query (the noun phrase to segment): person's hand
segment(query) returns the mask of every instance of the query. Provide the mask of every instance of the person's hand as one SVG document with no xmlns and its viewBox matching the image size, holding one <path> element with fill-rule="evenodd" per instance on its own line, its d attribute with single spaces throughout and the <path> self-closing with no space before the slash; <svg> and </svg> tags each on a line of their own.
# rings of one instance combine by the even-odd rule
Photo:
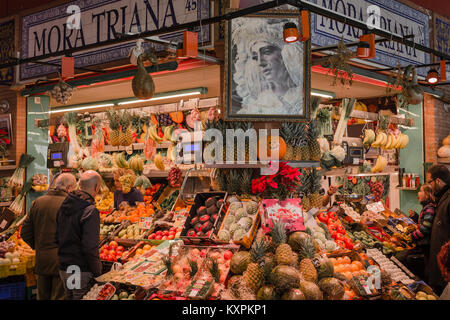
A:
<svg viewBox="0 0 450 320">
<path fill-rule="evenodd" d="M 335 186 L 331 185 L 328 191 L 328 195 L 330 195 L 330 196 L 336 193 L 339 188 L 343 186 L 342 183 L 341 185 Z"/>
</svg>

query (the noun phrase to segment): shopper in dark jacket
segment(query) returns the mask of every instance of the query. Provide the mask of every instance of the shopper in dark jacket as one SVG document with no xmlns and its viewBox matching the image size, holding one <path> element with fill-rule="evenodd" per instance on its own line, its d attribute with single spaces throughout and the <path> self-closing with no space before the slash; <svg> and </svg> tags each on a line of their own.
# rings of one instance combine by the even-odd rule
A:
<svg viewBox="0 0 450 320">
<path fill-rule="evenodd" d="M 72 174 L 66 173 L 58 176 L 54 183 L 54 188 L 49 190 L 46 195 L 38 198 L 32 203 L 30 210 L 21 230 L 21 237 L 32 249 L 36 250 L 36 262 L 34 271 L 37 277 L 37 300 L 64 300 L 64 288 L 59 274 L 57 250 L 58 246 L 55 240 L 56 226 L 56 218 L 58 210 L 69 192 L 73 191 L 76 187 L 76 179 Z"/>
<path fill-rule="evenodd" d="M 438 295 L 442 292 L 447 283 L 444 279 L 438 265 L 437 256 L 442 247 L 450 238 L 450 172 L 444 165 L 435 165 L 430 168 L 427 173 L 427 180 L 433 189 L 437 204 L 436 213 L 432 229 L 430 243 L 430 259 L 428 271 L 428 282 L 433 288 Z"/>
<path fill-rule="evenodd" d="M 58 255 L 59 259 L 59 269 L 66 293 L 66 300 L 80 300 L 89 290 L 94 277 L 98 277 L 101 273 L 101 263 L 99 257 L 99 236 L 100 220 L 99 213 L 95 206 L 95 202 L 94 198 L 100 189 L 101 177 L 96 171 L 87 171 L 81 175 L 79 183 L 80 190 L 70 193 L 63 203 L 58 213 L 57 222 L 57 241 L 59 245 Z"/>
</svg>

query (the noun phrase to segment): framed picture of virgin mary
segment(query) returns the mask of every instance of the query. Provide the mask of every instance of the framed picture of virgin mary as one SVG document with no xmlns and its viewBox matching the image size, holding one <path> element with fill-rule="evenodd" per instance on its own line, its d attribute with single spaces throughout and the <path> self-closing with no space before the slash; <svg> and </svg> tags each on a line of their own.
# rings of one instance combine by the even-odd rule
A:
<svg viewBox="0 0 450 320">
<path fill-rule="evenodd" d="M 283 28 L 286 23 L 294 23 L 301 31 L 301 20 L 300 16 L 291 12 L 265 12 L 260 14 L 233 19 L 227 22 L 225 54 L 225 90 L 224 95 L 226 120 L 265 121 L 309 121 L 310 69 L 310 41 L 289 43 L 284 42 L 283 35 Z"/>
</svg>

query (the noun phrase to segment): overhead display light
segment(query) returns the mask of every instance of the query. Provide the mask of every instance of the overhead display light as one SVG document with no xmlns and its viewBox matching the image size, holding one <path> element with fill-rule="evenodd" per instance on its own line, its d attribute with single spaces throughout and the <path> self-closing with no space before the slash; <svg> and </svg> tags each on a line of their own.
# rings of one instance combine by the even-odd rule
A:
<svg viewBox="0 0 450 320">
<path fill-rule="evenodd" d="M 283 35 L 285 43 L 292 43 L 298 41 L 299 37 L 298 30 L 295 24 L 291 22 L 289 22 L 284 25 Z"/>
<path fill-rule="evenodd" d="M 336 94 L 333 92 L 325 91 L 317 89 L 311 89 L 311 96 L 316 96 L 329 99 L 333 99 L 336 98 Z"/>
<path fill-rule="evenodd" d="M 357 57 L 363 59 L 365 59 L 369 57 L 370 55 L 370 45 L 368 42 L 364 41 L 360 41 L 357 48 Z"/>
<path fill-rule="evenodd" d="M 52 114 L 68 112 L 76 111 L 80 111 L 84 110 L 101 108 L 106 107 L 111 107 L 115 105 L 114 103 L 108 103 L 106 104 L 90 105 L 86 106 L 74 107 L 59 109 L 50 110 L 49 113 Z"/>
<path fill-rule="evenodd" d="M 438 72 L 434 69 L 430 69 L 428 72 L 426 79 L 429 84 L 434 84 L 438 82 L 439 80 L 439 76 Z"/>
</svg>

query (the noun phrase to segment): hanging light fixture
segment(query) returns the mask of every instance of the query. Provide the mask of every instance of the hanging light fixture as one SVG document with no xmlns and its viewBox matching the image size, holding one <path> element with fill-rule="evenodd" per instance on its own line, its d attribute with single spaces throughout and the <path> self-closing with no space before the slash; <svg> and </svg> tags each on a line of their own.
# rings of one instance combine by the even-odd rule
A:
<svg viewBox="0 0 450 320">
<path fill-rule="evenodd" d="M 363 59 L 365 59 L 369 57 L 370 55 L 370 44 L 366 41 L 360 41 L 357 48 L 357 57 Z"/>
<path fill-rule="evenodd" d="M 289 22 L 284 25 L 283 37 L 284 35 L 284 41 L 287 43 L 292 43 L 298 41 L 299 37 L 298 31 L 296 26 L 295 23 Z"/>
<path fill-rule="evenodd" d="M 439 80 L 439 76 L 438 72 L 434 69 L 430 69 L 428 72 L 426 79 L 429 84 L 434 84 L 438 82 Z"/>
</svg>

